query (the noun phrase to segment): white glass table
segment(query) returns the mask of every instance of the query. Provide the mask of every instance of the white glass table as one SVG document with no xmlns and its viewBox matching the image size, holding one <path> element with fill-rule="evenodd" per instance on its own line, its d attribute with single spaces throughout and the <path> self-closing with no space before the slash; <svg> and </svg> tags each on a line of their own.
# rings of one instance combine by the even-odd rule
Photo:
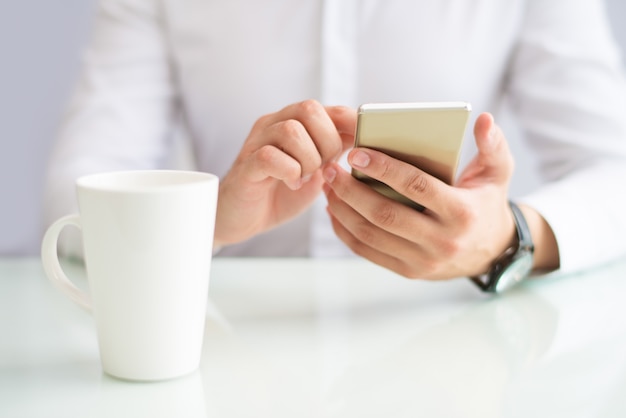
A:
<svg viewBox="0 0 626 418">
<path fill-rule="evenodd" d="M 0 259 L 0 417 L 417 417 L 626 417 L 626 259 L 583 274 L 533 280 L 503 296 L 494 297 L 482 294 L 465 279 L 437 283 L 407 280 L 363 260 L 259 259 L 216 259 L 213 264 L 208 317 L 201 370 L 185 378 L 159 383 L 129 383 L 105 376 L 100 368 L 94 322 L 89 316 L 46 281 L 38 259 Z M 81 266 L 68 263 L 69 274 L 86 286 Z"/>
</svg>

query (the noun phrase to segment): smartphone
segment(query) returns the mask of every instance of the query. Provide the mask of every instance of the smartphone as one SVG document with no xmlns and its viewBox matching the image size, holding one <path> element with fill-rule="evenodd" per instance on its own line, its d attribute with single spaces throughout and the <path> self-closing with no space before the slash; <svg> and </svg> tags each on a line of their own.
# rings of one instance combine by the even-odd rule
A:
<svg viewBox="0 0 626 418">
<path fill-rule="evenodd" d="M 417 103 L 378 103 L 364 104 L 359 107 L 354 147 L 364 147 L 380 151 L 415 166 L 448 184 L 452 184 L 455 178 L 465 132 L 471 109 L 470 102 L 421 102 Z M 353 169 L 351 175 L 369 185 L 381 194 L 420 210 L 425 209 L 421 205 L 407 198 L 386 185 Z"/>
</svg>

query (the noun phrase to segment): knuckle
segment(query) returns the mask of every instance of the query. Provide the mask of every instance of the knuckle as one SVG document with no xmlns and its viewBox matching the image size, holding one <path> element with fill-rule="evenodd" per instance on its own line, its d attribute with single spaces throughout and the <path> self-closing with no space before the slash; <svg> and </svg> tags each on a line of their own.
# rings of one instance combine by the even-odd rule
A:
<svg viewBox="0 0 626 418">
<path fill-rule="evenodd" d="M 260 148 L 259 148 L 256 154 L 257 160 L 263 165 L 269 165 L 274 163 L 276 155 L 276 148 L 270 145 L 266 145 Z"/>
<path fill-rule="evenodd" d="M 430 184 L 425 174 L 420 172 L 416 172 L 406 177 L 404 186 L 407 191 L 412 195 L 424 195 L 430 193 Z"/>
<path fill-rule="evenodd" d="M 307 99 L 297 104 L 299 110 L 305 113 L 306 114 L 314 114 L 323 111 L 323 107 L 319 101 L 312 99 Z"/>
<path fill-rule="evenodd" d="M 445 239 L 437 244 L 439 252 L 445 259 L 449 259 L 454 258 L 461 252 L 462 246 L 457 240 L 451 239 Z"/>
<path fill-rule="evenodd" d="M 279 122 L 277 128 L 280 133 L 282 137 L 294 138 L 298 138 L 302 131 L 302 127 L 301 123 L 293 119 L 289 119 L 284 121 Z"/>
<path fill-rule="evenodd" d="M 393 177 L 394 170 L 387 160 L 385 159 L 380 162 L 380 179 L 384 181 Z"/>
<path fill-rule="evenodd" d="M 384 203 L 375 208 L 372 217 L 374 223 L 383 227 L 388 227 L 396 223 L 397 217 L 397 211 L 393 207 L 393 206 L 387 203 Z"/>
<path fill-rule="evenodd" d="M 373 230 L 372 226 L 362 222 L 355 228 L 354 235 L 358 240 L 361 243 L 367 246 L 371 247 L 375 244 L 376 240 L 376 236 Z"/>
<path fill-rule="evenodd" d="M 273 145 L 265 145 L 257 150 L 255 154 L 256 165 L 260 170 L 266 174 L 273 175 L 280 171 L 284 176 L 296 178 L 300 176 L 301 172 L 300 166 L 296 163 L 289 163 L 289 161 L 281 158 L 281 151 Z"/>
<path fill-rule="evenodd" d="M 456 222 L 459 227 L 464 230 L 468 228 L 475 223 L 478 216 L 472 208 L 466 205 L 457 205 L 454 209 L 453 215 Z"/>
</svg>

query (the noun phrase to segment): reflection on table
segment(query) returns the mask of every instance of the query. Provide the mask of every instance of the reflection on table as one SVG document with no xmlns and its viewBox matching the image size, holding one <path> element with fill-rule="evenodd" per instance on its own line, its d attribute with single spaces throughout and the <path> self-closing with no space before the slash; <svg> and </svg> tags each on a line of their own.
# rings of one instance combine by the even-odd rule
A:
<svg viewBox="0 0 626 418">
<path fill-rule="evenodd" d="M 64 297 L 47 282 L 36 259 L 0 260 L 0 304 L 5 312 L 0 319 L 0 416 L 95 417 L 113 416 L 258 417 L 433 417 L 626 416 L 626 305 L 626 260 L 581 274 L 533 280 L 503 296 L 484 296 L 465 279 L 437 283 L 407 280 L 363 260 L 257 259 L 214 259 L 203 358 L 199 371 L 182 379 L 150 384 L 123 382 L 101 374 L 95 330 L 91 317 Z M 81 286 L 87 287 L 82 266 L 68 262 L 65 267 Z"/>
</svg>

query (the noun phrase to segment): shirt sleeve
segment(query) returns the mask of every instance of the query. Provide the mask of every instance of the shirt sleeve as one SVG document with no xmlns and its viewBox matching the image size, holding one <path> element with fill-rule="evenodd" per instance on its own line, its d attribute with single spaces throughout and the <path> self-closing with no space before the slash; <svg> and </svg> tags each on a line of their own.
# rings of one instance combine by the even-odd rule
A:
<svg viewBox="0 0 626 418">
<path fill-rule="evenodd" d="M 47 173 L 44 200 L 44 221 L 46 226 L 57 218 L 76 211 L 75 180 L 82 175 L 105 171 L 158 168 L 166 161 L 171 143 L 171 133 L 176 111 L 176 95 L 164 32 L 164 28 L 158 2 L 150 0 L 102 0 L 98 5 L 91 42 L 85 52 L 82 73 L 68 107 L 56 142 L 52 150 Z M 60 241 L 60 249 L 66 253 L 80 252 L 75 239 Z"/>
<path fill-rule="evenodd" d="M 626 86 L 619 49 L 612 37 L 604 3 L 599 0 L 549 1 L 528 1 L 524 28 L 519 46 L 514 53 L 508 84 L 513 109 L 519 118 L 529 144 L 538 157 L 540 171 L 546 181 L 544 186 L 520 199 L 543 215 L 554 231 L 559 247 L 561 271 L 568 272 L 583 269 L 626 254 L 626 195 L 623 184 L 626 179 Z"/>
</svg>

